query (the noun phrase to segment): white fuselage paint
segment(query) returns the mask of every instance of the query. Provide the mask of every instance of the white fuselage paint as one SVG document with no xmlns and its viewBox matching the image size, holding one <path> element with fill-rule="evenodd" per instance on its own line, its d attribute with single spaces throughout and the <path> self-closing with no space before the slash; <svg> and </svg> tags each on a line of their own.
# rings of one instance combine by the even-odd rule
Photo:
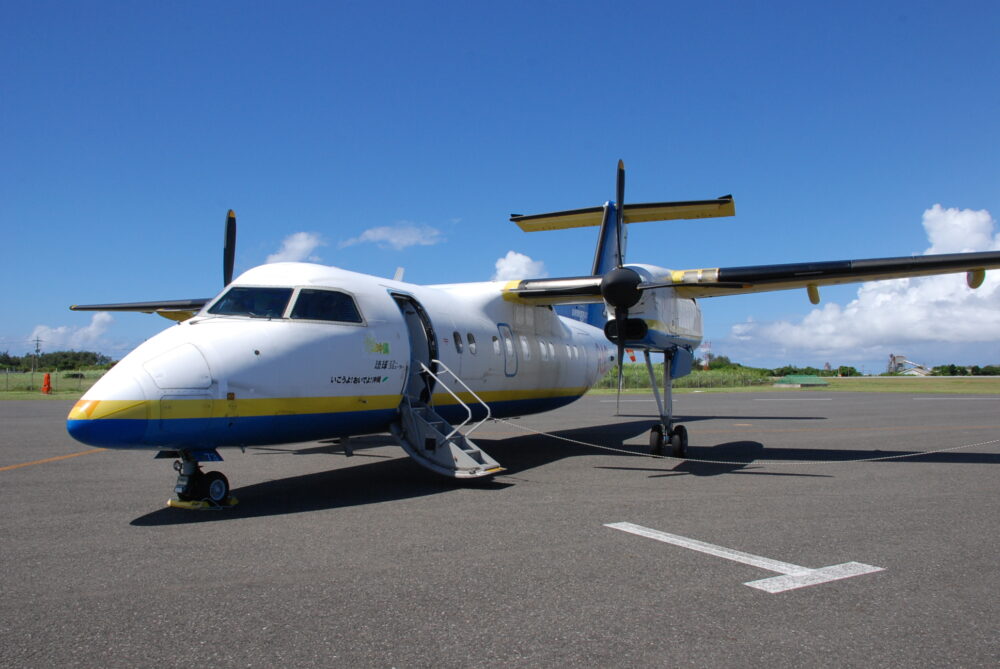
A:
<svg viewBox="0 0 1000 669">
<path fill-rule="evenodd" d="M 310 439 L 387 430 L 406 387 L 411 359 L 409 330 L 394 296 L 408 296 L 421 305 L 433 327 L 438 359 L 494 408 L 494 415 L 518 415 L 554 408 L 579 397 L 614 365 L 615 349 L 600 329 L 557 315 L 548 307 L 527 306 L 503 298 L 503 282 L 420 286 L 307 263 L 278 263 L 250 269 L 230 286 L 334 289 L 353 296 L 364 320 L 360 324 L 208 314 L 212 303 L 195 316 L 156 335 L 131 352 L 86 393 L 69 418 L 75 427 L 99 418 L 117 428 L 116 418 L 143 419 L 150 423 L 140 443 L 118 443 L 102 431 L 100 445 L 123 448 L 209 447 Z M 264 420 L 248 436 L 246 417 L 284 420 L 281 428 Z M 435 403 L 449 404 L 447 393 L 436 388 Z M 73 429 L 74 437 L 86 441 L 86 431 Z M 214 420 L 210 430 L 193 422 Z M 311 427 L 308 417 L 324 416 Z M 337 424 L 335 414 L 352 418 Z M 232 431 L 223 429 L 227 419 Z"/>
</svg>

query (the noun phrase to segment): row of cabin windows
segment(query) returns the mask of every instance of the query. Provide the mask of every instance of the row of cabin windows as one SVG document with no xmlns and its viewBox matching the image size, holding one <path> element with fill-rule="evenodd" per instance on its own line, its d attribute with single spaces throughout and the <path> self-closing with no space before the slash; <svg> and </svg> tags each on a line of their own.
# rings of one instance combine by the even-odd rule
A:
<svg viewBox="0 0 1000 669">
<path fill-rule="evenodd" d="M 556 360 L 556 345 L 544 339 L 538 338 L 542 361 Z M 530 344 L 527 336 L 519 335 L 523 359 L 528 362 L 532 357 Z M 576 345 L 564 344 L 567 359 L 578 359 L 580 355 L 580 347 Z M 463 340 L 461 335 L 457 330 L 452 333 L 454 343 L 457 353 L 463 354 Z M 471 333 L 466 333 L 466 340 L 469 352 L 475 355 L 477 351 L 475 336 Z M 514 357 L 514 344 L 511 338 L 504 337 L 504 343 L 508 357 Z M 492 338 L 492 346 L 494 355 L 501 356 L 501 347 L 500 340 L 495 334 Z"/>
</svg>

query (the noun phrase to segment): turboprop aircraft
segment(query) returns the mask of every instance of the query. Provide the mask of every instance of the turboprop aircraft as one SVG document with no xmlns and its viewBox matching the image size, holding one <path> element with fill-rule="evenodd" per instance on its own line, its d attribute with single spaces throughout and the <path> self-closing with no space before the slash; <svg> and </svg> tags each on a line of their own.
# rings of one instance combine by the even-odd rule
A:
<svg viewBox="0 0 1000 669">
<path fill-rule="evenodd" d="M 85 444 L 114 449 L 156 451 L 157 458 L 173 458 L 178 475 L 170 505 L 186 508 L 216 508 L 236 504 L 227 479 L 220 471 L 203 472 L 200 463 L 221 461 L 220 448 L 300 442 L 388 432 L 417 463 L 438 474 L 459 479 L 485 478 L 503 471 L 503 467 L 475 444 L 470 435 L 485 419 L 525 415 L 559 408 L 577 400 L 621 358 L 625 347 L 642 350 L 660 414 L 650 431 L 651 450 L 683 458 L 687 445 L 687 430 L 674 422 L 670 392 L 672 380 L 688 374 L 703 331 L 698 299 L 773 290 L 804 289 L 815 304 L 824 285 L 966 271 L 969 288 L 981 286 L 987 269 L 1000 267 L 1000 252 L 974 253 L 681 270 L 624 262 L 628 223 L 735 215 L 734 198 L 624 205 L 624 164 L 618 164 L 615 200 L 602 206 L 537 215 L 512 215 L 510 219 L 527 232 L 599 225 L 598 244 L 589 274 L 573 277 L 435 285 L 417 285 L 310 263 L 276 263 L 254 267 L 233 280 L 236 227 L 233 211 L 227 215 L 223 256 L 224 290 L 214 298 L 72 306 L 73 310 L 134 311 L 158 314 L 179 322 L 143 343 L 113 367 L 75 404 L 66 421 L 69 434 Z M 657 386 L 650 352 L 663 353 L 663 398 Z"/>
</svg>

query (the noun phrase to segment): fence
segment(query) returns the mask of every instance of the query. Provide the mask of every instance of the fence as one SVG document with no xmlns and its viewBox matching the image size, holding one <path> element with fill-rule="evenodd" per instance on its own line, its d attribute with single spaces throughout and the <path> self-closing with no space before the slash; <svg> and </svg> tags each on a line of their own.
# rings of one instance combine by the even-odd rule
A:
<svg viewBox="0 0 1000 669">
<path fill-rule="evenodd" d="M 86 370 L 84 371 L 72 371 L 50 372 L 50 379 L 53 392 L 82 392 L 89 388 L 104 374 L 104 370 Z M 45 372 L 26 372 L 4 368 L 0 382 L 0 390 L 7 392 L 40 392 Z"/>
</svg>

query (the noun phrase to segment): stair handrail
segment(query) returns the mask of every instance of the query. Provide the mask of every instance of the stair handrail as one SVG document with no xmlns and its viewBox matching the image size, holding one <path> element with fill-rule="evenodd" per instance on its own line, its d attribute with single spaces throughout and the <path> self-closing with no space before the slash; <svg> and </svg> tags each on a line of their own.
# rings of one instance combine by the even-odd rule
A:
<svg viewBox="0 0 1000 669">
<path fill-rule="evenodd" d="M 467 384 L 444 363 L 436 358 L 430 361 L 446 372 L 477 400 L 486 410 L 486 414 L 484 418 L 472 426 L 464 435 L 467 436 L 476 430 L 484 423 L 491 418 L 491 409 Z M 449 439 L 457 433 L 472 420 L 473 416 L 471 408 L 436 374 L 432 371 L 422 362 L 420 362 L 421 368 L 437 381 L 466 411 L 468 415 L 464 421 L 455 427 L 444 439 Z"/>
</svg>

